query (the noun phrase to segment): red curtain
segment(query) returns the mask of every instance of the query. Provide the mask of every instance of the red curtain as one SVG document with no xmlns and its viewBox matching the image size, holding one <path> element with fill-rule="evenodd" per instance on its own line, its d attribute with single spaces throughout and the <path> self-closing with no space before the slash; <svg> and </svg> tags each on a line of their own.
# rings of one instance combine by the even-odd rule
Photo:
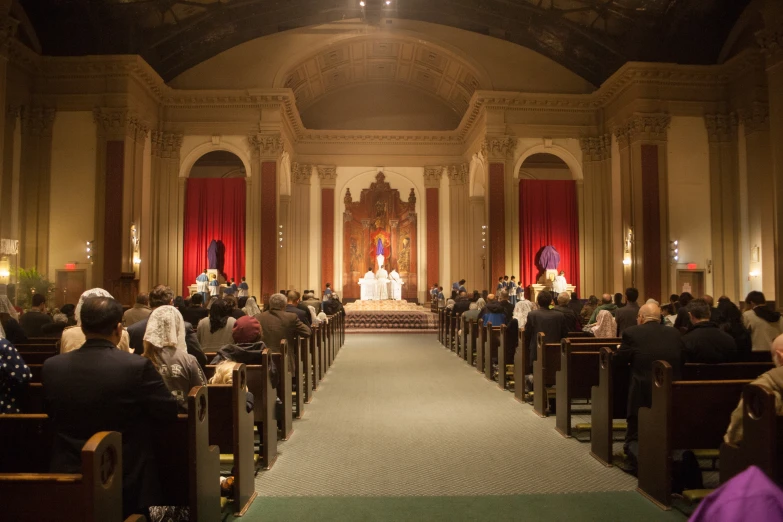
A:
<svg viewBox="0 0 783 522">
<path fill-rule="evenodd" d="M 535 283 L 541 271 L 536 265 L 537 257 L 543 247 L 553 245 L 560 255 L 558 270 L 564 270 L 567 281 L 578 288 L 580 283 L 579 244 L 579 232 L 578 211 L 575 180 L 521 180 L 519 191 L 520 268 L 519 283 L 526 286 Z"/>
<path fill-rule="evenodd" d="M 188 286 L 195 283 L 195 279 L 207 266 L 207 250 L 212 239 L 223 242 L 225 248 L 223 272 L 229 277 L 233 277 L 238 284 L 241 277 L 245 276 L 245 251 L 246 187 L 244 178 L 188 178 L 186 187 L 183 264 L 183 294 L 188 295 Z"/>
</svg>

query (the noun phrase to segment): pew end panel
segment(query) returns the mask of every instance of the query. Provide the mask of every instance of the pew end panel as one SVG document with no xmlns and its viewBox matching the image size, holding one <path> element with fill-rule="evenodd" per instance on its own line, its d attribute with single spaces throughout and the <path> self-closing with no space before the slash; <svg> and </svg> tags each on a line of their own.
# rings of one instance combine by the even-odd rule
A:
<svg viewBox="0 0 783 522">
<path fill-rule="evenodd" d="M 289 347 L 286 340 L 281 340 L 280 353 L 273 353 L 272 356 L 278 369 L 279 381 L 277 388 L 277 394 L 283 404 L 283 413 L 282 418 L 277 419 L 279 428 L 281 431 L 283 440 L 287 440 L 293 435 L 293 416 L 292 377 L 290 365 L 290 358 L 288 352 Z M 325 363 L 325 342 L 321 342 L 321 351 L 322 363 Z M 323 374 L 325 368 L 321 365 L 321 373 Z M 322 329 L 322 336 L 325 331 Z"/>
</svg>

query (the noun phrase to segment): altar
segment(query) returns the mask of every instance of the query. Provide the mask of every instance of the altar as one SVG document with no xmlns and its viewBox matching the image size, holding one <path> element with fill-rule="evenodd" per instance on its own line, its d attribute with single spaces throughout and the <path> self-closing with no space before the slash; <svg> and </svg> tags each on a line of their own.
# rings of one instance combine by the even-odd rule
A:
<svg viewBox="0 0 783 522">
<path fill-rule="evenodd" d="M 528 287 L 531 301 L 536 302 L 539 293 L 545 290 L 552 292 L 552 284 L 550 283 L 549 285 L 539 284 L 533 284 Z M 568 284 L 565 291 L 569 293 L 569 295 L 576 291 L 576 287 L 574 285 Z M 556 305 L 557 295 L 553 295 L 553 299 Z"/>
</svg>

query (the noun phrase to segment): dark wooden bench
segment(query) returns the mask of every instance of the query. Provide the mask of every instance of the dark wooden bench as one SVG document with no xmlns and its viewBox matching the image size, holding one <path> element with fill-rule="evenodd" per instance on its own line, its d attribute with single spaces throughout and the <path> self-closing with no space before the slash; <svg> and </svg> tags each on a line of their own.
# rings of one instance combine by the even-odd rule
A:
<svg viewBox="0 0 783 522">
<path fill-rule="evenodd" d="M 49 358 L 59 354 L 53 351 L 23 351 L 19 350 L 19 354 L 26 364 L 42 364 Z"/>
<path fill-rule="evenodd" d="M 492 360 L 498 360 L 498 380 L 503 389 L 505 389 L 505 367 L 500 365 L 503 363 L 505 348 L 506 325 L 494 326 L 489 322 L 485 328 L 485 337 L 484 354 L 483 358 L 484 366 L 483 370 L 485 378 L 490 380 L 494 380 L 492 368 Z"/>
<path fill-rule="evenodd" d="M 750 466 L 756 466 L 766 473 L 772 480 L 779 484 L 783 479 L 783 416 L 776 415 L 775 394 L 765 387 L 756 385 L 747 385 L 742 392 L 743 404 L 743 438 L 737 445 L 724 442 L 720 448 L 720 482 L 724 483 Z"/>
<path fill-rule="evenodd" d="M 458 334 L 461 315 L 456 313 L 457 312 L 452 312 L 451 316 L 450 325 L 450 343 L 449 348 L 452 352 L 457 353 L 458 349 Z"/>
<path fill-rule="evenodd" d="M 469 366 L 474 366 L 477 347 L 478 329 L 478 320 L 475 319 L 467 321 L 467 329 L 465 354 L 465 360 Z"/>
<path fill-rule="evenodd" d="M 317 390 L 321 379 L 320 368 L 320 359 L 318 349 L 318 341 L 320 337 L 320 326 L 315 324 L 312 328 L 312 334 L 308 341 L 308 347 L 310 354 L 310 360 L 309 373 L 311 385 L 310 391 L 314 391 Z M 312 394 L 311 392 L 307 399 L 308 404 L 312 399 Z"/>
<path fill-rule="evenodd" d="M 444 315 L 444 309 L 439 308 L 437 312 L 438 339 L 438 341 L 441 345 L 445 345 L 444 326 L 445 323 L 443 315 Z"/>
<path fill-rule="evenodd" d="M 556 418 L 556 430 L 565 437 L 571 437 L 572 401 L 576 399 L 591 400 L 592 387 L 599 384 L 599 360 L 601 348 L 606 347 L 611 348 L 617 344 L 617 339 L 592 339 L 596 342 L 579 342 L 572 338 L 566 338 L 561 341 L 559 367 L 555 374 Z"/>
<path fill-rule="evenodd" d="M 23 413 L 28 413 L 32 414 L 45 413 L 44 408 L 44 395 L 43 384 L 40 382 L 32 382 L 27 385 L 25 390 L 20 395 L 20 408 Z"/>
<path fill-rule="evenodd" d="M 289 348 L 286 340 L 281 340 L 280 353 L 272 353 L 271 355 L 277 368 L 279 379 L 277 387 L 277 395 L 283 404 L 283 413 L 282 418 L 277 419 L 278 428 L 281 430 L 283 440 L 288 440 L 293 433 L 292 375 L 291 368 L 292 358 L 288 355 Z M 322 350 L 322 355 L 326 354 Z"/>
<path fill-rule="evenodd" d="M 764 373 L 774 368 L 774 363 L 770 362 L 750 362 L 711 364 L 692 363 L 688 363 L 684 366 L 682 380 L 727 380 L 748 379 L 752 380 Z"/>
<path fill-rule="evenodd" d="M 207 386 L 193 387 L 188 396 L 188 414 L 180 414 L 175 422 L 160 425 L 157 429 L 157 436 L 154 444 L 160 479 L 162 505 L 188 506 L 190 511 L 189 519 L 194 522 L 213 522 L 220 519 L 220 456 L 218 447 L 209 445 L 210 412 Z"/>
<path fill-rule="evenodd" d="M 296 403 L 297 419 L 303 416 L 306 404 L 310 402 L 312 397 L 312 380 L 311 359 L 309 347 L 309 338 L 299 337 L 298 340 L 297 352 L 296 373 L 293 377 L 297 395 L 295 402 Z"/>
<path fill-rule="evenodd" d="M 674 381 L 672 367 L 664 361 L 654 361 L 653 366 L 653 379 L 651 408 L 641 407 L 638 414 L 639 422 L 638 491 L 663 509 L 671 509 L 672 451 L 682 449 L 719 449 L 728 425 L 728 421 L 741 396 L 743 387 L 750 382 L 746 380 Z"/>
<path fill-rule="evenodd" d="M 60 336 L 56 337 L 40 337 L 28 338 L 26 342 L 22 343 L 16 343 L 14 346 L 21 351 L 34 351 L 45 347 L 49 349 L 45 351 L 51 350 L 59 352 Z"/>
<path fill-rule="evenodd" d="M 478 330 L 476 348 L 476 362 L 475 366 L 477 371 L 481 373 L 485 373 L 485 358 L 487 347 L 487 335 L 486 328 L 482 319 L 477 319 Z"/>
<path fill-rule="evenodd" d="M 5 499 L 3 503 L 3 519 L 18 522 L 38 522 L 52 520 L 60 522 L 122 522 L 122 458 L 121 435 L 117 432 L 98 432 L 89 439 L 81 451 L 82 465 L 81 474 L 34 473 L 0 474 L 0 498 Z M 139 522 L 145 519 L 142 515 L 133 515 L 124 522 Z"/>
<path fill-rule="evenodd" d="M 50 468 L 53 439 L 53 431 L 47 415 L 40 412 L 33 414 L 6 414 L 0 415 L 0 473 L 46 473 Z"/>
<path fill-rule="evenodd" d="M 247 402 L 248 382 L 245 364 L 234 363 L 232 370 L 232 384 L 208 384 L 209 406 L 209 444 L 220 447 L 221 454 L 231 454 L 233 467 L 235 516 L 242 516 L 256 498 L 255 486 L 254 413 L 247 411 Z"/>
</svg>

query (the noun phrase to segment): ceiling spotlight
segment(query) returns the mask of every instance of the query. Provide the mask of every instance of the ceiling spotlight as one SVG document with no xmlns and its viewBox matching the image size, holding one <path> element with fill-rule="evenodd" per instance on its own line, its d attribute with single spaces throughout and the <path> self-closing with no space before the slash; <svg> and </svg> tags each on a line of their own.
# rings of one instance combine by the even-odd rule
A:
<svg viewBox="0 0 783 522">
<path fill-rule="evenodd" d="M 366 5 L 364 0 L 360 0 L 359 4 L 362 8 L 363 7 Z"/>
<path fill-rule="evenodd" d="M 389 6 L 391 4 L 391 0 L 386 0 L 385 3 L 385 5 Z"/>
</svg>

